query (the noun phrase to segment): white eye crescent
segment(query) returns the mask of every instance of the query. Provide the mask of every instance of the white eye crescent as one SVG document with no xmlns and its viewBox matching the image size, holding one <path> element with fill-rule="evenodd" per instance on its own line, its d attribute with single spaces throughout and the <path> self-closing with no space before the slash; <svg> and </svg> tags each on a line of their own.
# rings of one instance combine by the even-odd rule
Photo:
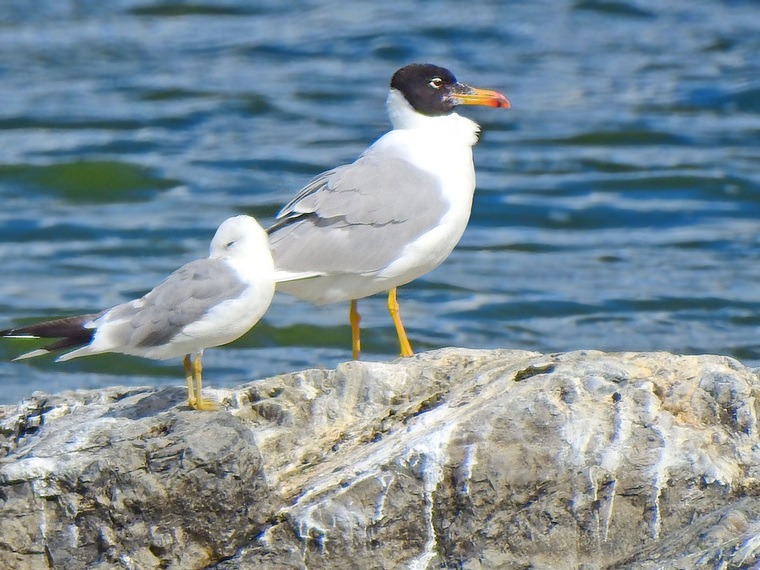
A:
<svg viewBox="0 0 760 570">
<path fill-rule="evenodd" d="M 444 83 L 442 79 L 438 77 L 434 77 L 434 78 L 430 80 L 429 85 L 434 88 L 438 89 L 442 87 Z"/>
</svg>

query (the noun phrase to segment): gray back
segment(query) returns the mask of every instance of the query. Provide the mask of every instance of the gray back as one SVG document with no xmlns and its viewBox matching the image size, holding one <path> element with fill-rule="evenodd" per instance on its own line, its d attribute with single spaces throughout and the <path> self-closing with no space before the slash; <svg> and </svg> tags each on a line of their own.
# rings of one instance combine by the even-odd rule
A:
<svg viewBox="0 0 760 570">
<path fill-rule="evenodd" d="M 234 271 L 223 260 L 207 258 L 186 264 L 169 276 L 155 288 L 139 300 L 119 305 L 106 312 L 102 317 L 108 321 L 124 320 L 118 330 L 118 334 L 123 336 L 122 346 L 148 347 L 157 346 L 168 342 L 187 325 L 201 319 L 212 307 L 226 300 L 237 297 L 246 287 Z"/>
<path fill-rule="evenodd" d="M 269 229 L 271 247 L 277 269 L 296 272 L 343 273 L 360 273 L 377 271 L 391 263 L 406 245 L 435 226 L 447 211 L 448 204 L 441 195 L 439 182 L 433 175 L 415 167 L 402 158 L 369 152 L 353 163 L 326 172 L 313 179 L 278 215 L 279 222 Z"/>
</svg>

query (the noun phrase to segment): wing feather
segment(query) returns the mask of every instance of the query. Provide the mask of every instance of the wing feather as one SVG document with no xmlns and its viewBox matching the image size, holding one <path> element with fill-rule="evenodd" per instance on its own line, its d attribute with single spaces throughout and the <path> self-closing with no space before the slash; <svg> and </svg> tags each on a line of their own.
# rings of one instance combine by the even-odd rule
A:
<svg viewBox="0 0 760 570">
<path fill-rule="evenodd" d="M 158 346 L 168 342 L 188 325 L 201 319 L 211 308 L 224 301 L 238 296 L 246 286 L 224 261 L 208 258 L 189 263 L 173 273 L 150 292 L 140 299 L 115 306 L 94 323 L 104 330 L 117 346 L 149 347 Z"/>
<path fill-rule="evenodd" d="M 326 172 L 316 177 L 300 191 L 298 195 L 280 211 L 275 224 L 269 229 L 271 246 L 278 271 L 307 274 L 366 273 L 376 272 L 394 261 L 406 245 L 436 226 L 450 206 L 441 193 L 440 181 L 433 175 L 398 156 L 384 156 L 380 153 L 367 152 L 355 162 Z"/>
</svg>

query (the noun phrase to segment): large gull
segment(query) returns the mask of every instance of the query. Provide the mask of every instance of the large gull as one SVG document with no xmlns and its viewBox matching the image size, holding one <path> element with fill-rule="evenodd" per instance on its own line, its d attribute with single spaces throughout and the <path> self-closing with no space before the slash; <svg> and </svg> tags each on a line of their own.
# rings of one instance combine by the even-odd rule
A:
<svg viewBox="0 0 760 570">
<path fill-rule="evenodd" d="M 388 308 L 396 328 L 402 357 L 414 354 L 399 315 L 397 288 L 431 271 L 444 261 L 462 236 L 469 218 L 475 186 L 472 146 L 477 142 L 478 124 L 454 112 L 458 105 L 480 105 L 509 108 L 509 101 L 501 93 L 460 84 L 449 70 L 430 64 L 411 64 L 398 70 L 392 77 L 387 105 L 393 129 L 375 142 L 355 162 L 321 173 L 310 182 L 278 213 L 275 223 L 268 230 L 275 262 L 277 289 L 316 304 L 325 304 L 349 301 L 353 357 L 358 359 L 361 348 L 357 299 L 388 291 Z"/>
</svg>

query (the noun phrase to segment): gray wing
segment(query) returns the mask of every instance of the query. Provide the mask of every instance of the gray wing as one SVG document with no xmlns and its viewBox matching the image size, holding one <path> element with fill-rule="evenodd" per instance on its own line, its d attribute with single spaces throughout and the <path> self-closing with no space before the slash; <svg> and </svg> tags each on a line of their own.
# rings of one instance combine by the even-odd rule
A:
<svg viewBox="0 0 760 570">
<path fill-rule="evenodd" d="M 170 275 L 155 288 L 139 300 L 119 305 L 105 313 L 101 318 L 106 323 L 111 323 L 119 329 L 112 333 L 123 337 L 122 346 L 149 347 L 158 346 L 168 342 L 187 325 L 199 320 L 214 306 L 226 300 L 237 297 L 246 287 L 234 271 L 223 260 L 206 258 L 185 265 Z"/>
<path fill-rule="evenodd" d="M 272 251 L 278 270 L 323 273 L 360 273 L 376 271 L 390 264 L 406 245 L 435 226 L 447 211 L 448 204 L 441 195 L 440 183 L 432 174 L 417 168 L 402 158 L 368 152 L 353 163 L 326 172 L 313 179 L 277 216 L 277 221 L 269 230 Z"/>
</svg>

